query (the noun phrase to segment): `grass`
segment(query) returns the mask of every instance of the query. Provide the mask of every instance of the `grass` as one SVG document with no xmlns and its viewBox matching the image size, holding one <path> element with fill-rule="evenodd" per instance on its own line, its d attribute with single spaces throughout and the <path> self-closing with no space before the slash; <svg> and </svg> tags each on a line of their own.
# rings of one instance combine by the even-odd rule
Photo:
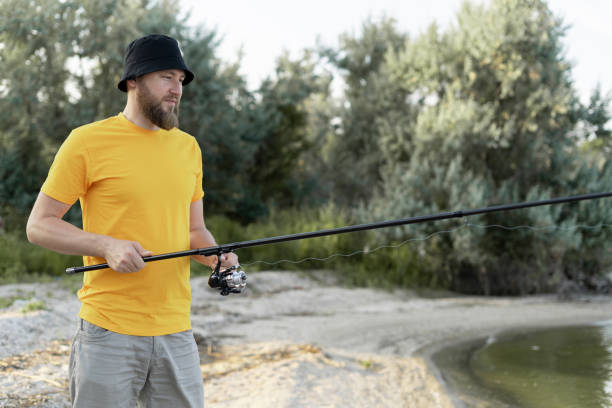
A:
<svg viewBox="0 0 612 408">
<path fill-rule="evenodd" d="M 56 278 L 59 282 L 61 287 L 65 288 L 71 293 L 75 294 L 82 287 L 83 279 L 82 274 L 77 274 L 73 275 L 67 275 L 60 278 Z"/>
<path fill-rule="evenodd" d="M 25 314 L 29 312 L 41 310 L 46 310 L 46 304 L 42 301 L 32 301 L 27 304 L 22 308 L 20 310 L 21 313 Z"/>
<path fill-rule="evenodd" d="M 66 268 L 82 262 L 82 258 L 78 256 L 72 256 L 60 254 L 31 244 L 26 239 L 24 234 L 12 233 L 0 234 L 0 284 L 40 281 L 46 278 L 57 276 L 63 276 Z"/>
<path fill-rule="evenodd" d="M 11 296 L 5 297 L 0 297 L 0 309 L 7 308 L 13 305 L 14 302 L 18 300 L 28 300 L 32 298 L 34 296 L 34 292 L 28 291 L 30 292 L 25 292 L 22 290 L 18 289 L 16 294 Z"/>
<path fill-rule="evenodd" d="M 16 296 L 10 296 L 8 297 L 0 297 L 0 309 L 7 308 L 11 306 L 15 301 L 20 299 L 20 297 Z"/>
<path fill-rule="evenodd" d="M 365 370 L 373 369 L 374 365 L 372 360 L 360 360 L 359 363 Z"/>
<path fill-rule="evenodd" d="M 366 286 L 392 289 L 398 287 L 429 287 L 440 288 L 445 284 L 430 272 L 437 266 L 432 259 L 418 254 L 416 245 L 405 245 L 400 248 L 385 248 L 367 254 L 355 253 L 391 243 L 372 231 L 364 231 L 240 249 L 235 251 L 247 273 L 261 270 L 303 270 L 324 269 L 333 271 L 338 278 L 338 283 L 350 286 Z M 329 206 L 321 209 L 302 211 L 296 209 L 274 212 L 266 219 L 241 228 L 230 220 L 220 217 L 210 217 L 207 224 L 216 237 L 219 244 L 236 242 L 296 233 L 329 229 L 360 223 L 349 212 Z M 329 257 L 335 254 L 343 254 L 340 256 Z M 322 261 L 312 258 L 327 259 Z"/>
</svg>

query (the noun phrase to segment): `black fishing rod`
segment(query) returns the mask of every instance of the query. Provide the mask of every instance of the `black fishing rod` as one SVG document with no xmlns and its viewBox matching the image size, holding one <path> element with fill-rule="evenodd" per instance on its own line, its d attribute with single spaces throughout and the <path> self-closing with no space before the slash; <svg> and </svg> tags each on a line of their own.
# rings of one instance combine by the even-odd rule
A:
<svg viewBox="0 0 612 408">
<path fill-rule="evenodd" d="M 612 192 L 602 192 L 536 201 L 494 206 L 477 209 L 441 213 L 394 220 L 348 226 L 338 228 L 278 236 L 232 243 L 216 246 L 155 255 L 142 258 L 146 262 L 156 261 L 179 257 L 200 255 L 205 256 L 221 255 L 242 248 L 258 246 L 295 240 L 299 240 L 338 234 L 397 226 L 464 217 L 495 212 L 514 210 L 526 208 L 603 198 L 612 196 Z M 108 268 L 108 263 L 93 265 L 66 268 L 66 274 L 72 274 Z M 220 262 L 218 262 L 213 277 L 218 271 Z"/>
</svg>

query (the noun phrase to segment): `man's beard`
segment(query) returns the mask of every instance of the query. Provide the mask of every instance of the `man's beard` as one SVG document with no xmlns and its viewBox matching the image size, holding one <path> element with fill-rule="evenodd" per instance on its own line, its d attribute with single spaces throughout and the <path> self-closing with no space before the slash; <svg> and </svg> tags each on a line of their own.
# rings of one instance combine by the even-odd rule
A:
<svg viewBox="0 0 612 408">
<path fill-rule="evenodd" d="M 142 82 L 137 95 L 138 103 L 145 117 L 155 125 L 165 130 L 169 130 L 175 127 L 178 127 L 179 103 L 177 98 L 176 103 L 170 111 L 166 112 L 162 107 L 163 99 L 159 103 L 155 100 L 147 86 Z"/>
</svg>

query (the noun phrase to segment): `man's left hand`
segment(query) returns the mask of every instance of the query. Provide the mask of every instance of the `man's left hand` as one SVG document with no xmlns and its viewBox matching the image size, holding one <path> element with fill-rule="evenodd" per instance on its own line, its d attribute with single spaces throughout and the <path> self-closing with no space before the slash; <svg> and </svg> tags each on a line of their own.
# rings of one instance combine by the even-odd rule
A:
<svg viewBox="0 0 612 408">
<path fill-rule="evenodd" d="M 221 255 L 221 267 L 222 269 L 226 269 L 235 265 L 239 264 L 237 255 L 233 253 L 225 253 Z M 213 270 L 216 266 L 216 261 L 215 264 L 212 266 Z"/>
</svg>

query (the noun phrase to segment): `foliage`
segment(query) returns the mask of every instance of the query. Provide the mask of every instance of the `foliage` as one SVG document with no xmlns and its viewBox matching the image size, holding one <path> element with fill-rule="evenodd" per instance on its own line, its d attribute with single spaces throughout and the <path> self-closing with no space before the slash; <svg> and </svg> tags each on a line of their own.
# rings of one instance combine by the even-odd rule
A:
<svg viewBox="0 0 612 408">
<path fill-rule="evenodd" d="M 405 93 L 391 85 L 380 72 L 388 54 L 401 51 L 407 39 L 405 34 L 398 32 L 395 20 L 391 18 L 384 18 L 378 24 L 370 20 L 364 22 L 360 36 L 341 35 L 339 50 L 321 49 L 321 55 L 332 63 L 340 72 L 345 84 L 344 96 L 337 113 L 338 122 L 333 131 L 329 133 L 326 149 L 329 172 L 335 176 L 332 190 L 334 201 L 342 205 L 352 206 L 361 200 L 367 200 L 374 195 L 374 186 L 380 182 L 380 168 L 381 164 L 380 145 L 381 129 L 378 125 L 380 118 L 386 116 L 389 107 L 403 101 Z M 406 120 L 394 124 L 400 127 Z"/>
<path fill-rule="evenodd" d="M 0 234 L 0 282 L 6 283 L 22 281 L 25 275 L 38 275 L 63 276 L 67 267 L 77 265 L 82 263 L 82 258 L 78 256 L 72 256 L 56 253 L 40 247 L 29 244 L 24 236 L 13 233 Z"/>
<path fill-rule="evenodd" d="M 599 167 L 603 166 L 608 162 L 608 158 L 612 151 L 612 129 L 609 127 L 612 122 L 612 114 L 610 107 L 612 100 L 612 91 L 604 95 L 599 85 L 594 91 L 587 106 L 583 107 L 582 114 L 575 133 L 577 139 L 585 156 L 585 158 Z"/>
<path fill-rule="evenodd" d="M 264 123 L 261 142 L 255 155 L 255 165 L 252 170 L 250 180 L 253 185 L 259 186 L 261 195 L 279 208 L 301 207 L 316 204 L 311 198 L 312 187 L 317 182 L 313 179 L 319 174 L 310 174 L 306 161 L 312 157 L 305 158 L 305 154 L 315 146 L 316 140 L 309 133 L 309 106 L 312 100 L 319 95 L 328 95 L 331 78 L 328 72 L 317 72 L 318 63 L 312 51 L 306 49 L 301 58 L 292 61 L 287 52 L 278 58 L 275 76 L 265 79 L 258 91 L 261 101 L 259 105 Z"/>
<path fill-rule="evenodd" d="M 0 297 L 0 309 L 8 308 L 8 307 L 12 306 L 15 301 L 20 300 L 29 300 L 34 296 L 34 292 L 30 291 L 31 292 L 25 292 L 21 289 L 17 289 L 15 294 L 10 296 L 4 297 Z"/>
<path fill-rule="evenodd" d="M 20 309 L 20 312 L 23 314 L 30 312 L 42 310 L 47 310 L 47 308 L 46 304 L 42 301 L 36 301 L 36 300 L 30 302 Z"/>
<path fill-rule="evenodd" d="M 384 135 L 392 124 L 382 119 L 383 180 L 381 193 L 361 211 L 364 219 L 396 217 L 583 193 L 609 190 L 609 165 L 598 168 L 584 160 L 573 135 L 579 120 L 586 121 L 597 119 L 595 114 L 587 115 L 577 100 L 570 79 L 570 65 L 564 60 L 560 41 L 565 29 L 542 1 L 494 0 L 488 8 L 465 3 L 457 18 L 458 24 L 442 34 L 435 25 L 400 52 L 390 54 L 380 73 L 410 93 L 405 103 L 418 112 L 410 132 Z M 588 275 L 597 274 L 605 266 L 596 251 L 604 250 L 610 231 L 601 228 L 553 234 L 512 233 L 496 229 L 464 229 L 450 236 L 421 243 L 421 250 L 442 260 L 436 267 L 448 287 L 465 292 L 519 294 L 552 290 L 562 280 L 576 273 L 575 266 Z M 528 225 L 537 226 L 551 224 L 566 226 L 610 219 L 610 204 L 588 203 L 578 206 L 561 206 L 478 217 L 478 224 Z M 434 223 L 415 228 L 422 233 L 429 233 L 438 228 Z M 567 263 L 567 257 L 575 257 L 577 262 Z M 397 232 L 388 231 L 386 236 L 398 236 Z M 400 105 L 399 112 L 409 109 Z"/>
<path fill-rule="evenodd" d="M 431 275 L 432 265 L 436 260 L 426 255 L 420 257 L 415 246 L 407 244 L 399 248 L 377 248 L 391 244 L 386 238 L 364 231 L 282 243 L 240 249 L 236 252 L 247 273 L 263 270 L 325 270 L 337 277 L 339 282 L 348 285 L 369 286 L 386 288 L 403 287 L 442 287 L 442 282 L 438 276 Z M 207 226 L 214 234 L 219 244 L 229 243 L 289 234 L 335 228 L 357 223 L 351 212 L 330 204 L 316 209 L 302 210 L 292 209 L 272 212 L 264 219 L 244 227 L 228 218 L 217 216 L 208 217 Z M 210 269 L 192 261 L 192 273 L 196 275 L 210 275 Z"/>
</svg>

